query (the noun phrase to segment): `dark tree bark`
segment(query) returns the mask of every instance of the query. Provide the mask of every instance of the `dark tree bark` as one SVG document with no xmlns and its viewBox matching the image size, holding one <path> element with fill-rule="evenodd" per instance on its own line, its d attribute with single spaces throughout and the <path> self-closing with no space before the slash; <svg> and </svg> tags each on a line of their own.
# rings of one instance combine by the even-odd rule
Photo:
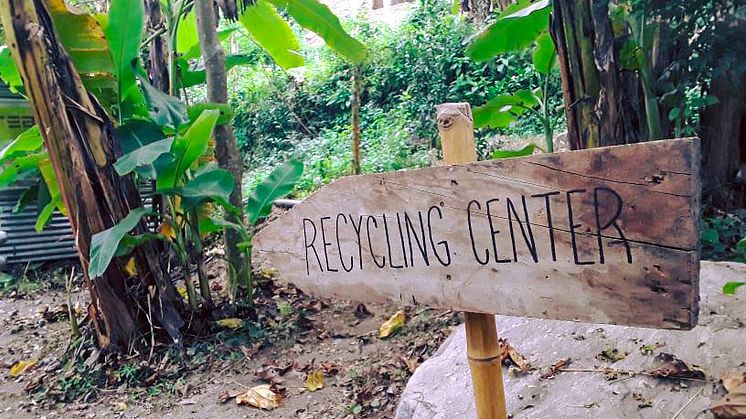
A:
<svg viewBox="0 0 746 419">
<path fill-rule="evenodd" d="M 147 69 L 154 87 L 164 92 L 169 92 L 169 80 L 168 63 L 167 59 L 168 55 L 168 50 L 165 44 L 162 36 L 154 36 L 150 42 L 148 52 Z M 160 0 L 145 0 L 145 7 L 147 19 L 147 33 L 149 36 L 158 32 L 164 28 L 164 23 L 160 5 Z"/>
<path fill-rule="evenodd" d="M 718 98 L 718 103 L 705 108 L 701 118 L 699 134 L 702 141 L 703 169 L 703 201 L 711 206 L 723 209 L 743 208 L 746 203 L 746 179 L 737 178 L 740 169 L 746 165 L 746 97 L 743 93 L 746 88 L 746 75 L 736 75 L 732 73 L 727 73 L 713 80 L 708 93 Z M 746 173 L 741 173 L 742 178 Z"/>
<path fill-rule="evenodd" d="M 227 82 L 227 74 L 225 64 L 225 54 L 216 33 L 217 17 L 213 0 L 196 0 L 194 5 L 199 35 L 200 47 L 205 64 L 208 101 L 216 103 L 228 103 Z M 234 190 L 230 197 L 230 203 L 238 208 L 243 208 L 241 187 L 242 183 L 243 165 L 231 124 L 224 124 L 216 127 L 214 133 L 216 144 L 216 156 L 220 167 L 229 171 L 234 176 Z M 229 284 L 233 287 L 238 284 L 248 285 L 250 276 L 249 265 L 244 253 L 238 249 L 237 244 L 241 242 L 240 234 L 231 229 L 225 229 L 225 253 L 228 264 Z M 229 215 L 228 220 L 237 223 L 242 223 L 242 219 Z"/>
<path fill-rule="evenodd" d="M 0 15 L 14 60 L 23 78 L 25 89 L 34 108 L 35 117 L 42 133 L 49 157 L 59 183 L 92 299 L 89 309 L 101 348 L 124 351 L 130 349 L 138 336 L 149 332 L 148 318 L 167 331 L 175 342 L 180 343 L 183 321 L 180 315 L 181 300 L 157 259 L 158 253 L 147 244 L 133 253 L 139 277 L 130 280 L 124 268 L 127 259 L 114 260 L 102 277 L 92 279 L 87 276 L 91 236 L 114 225 L 136 207 L 142 205 L 132 177 L 119 177 L 112 166 L 120 151 L 114 138 L 111 120 L 92 95 L 87 92 L 69 57 L 59 42 L 52 22 L 43 0 L 0 0 Z M 141 233 L 145 228 L 144 221 L 138 228 Z"/>
<path fill-rule="evenodd" d="M 633 73 L 622 69 L 617 56 L 613 31 L 608 16 L 608 1 L 568 0 L 555 0 L 550 26 L 551 34 L 557 47 L 567 121 L 568 137 L 571 147 L 577 149 L 638 142 L 645 138 L 645 110 L 641 100 L 639 78 Z"/>
</svg>

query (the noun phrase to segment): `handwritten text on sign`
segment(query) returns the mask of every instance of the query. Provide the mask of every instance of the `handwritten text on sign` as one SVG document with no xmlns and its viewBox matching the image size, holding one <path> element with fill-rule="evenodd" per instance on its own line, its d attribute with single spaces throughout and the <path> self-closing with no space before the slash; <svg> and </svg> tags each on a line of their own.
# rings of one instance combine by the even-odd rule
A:
<svg viewBox="0 0 746 419">
<path fill-rule="evenodd" d="M 672 328 L 690 328 L 697 322 L 698 264 L 697 254 L 698 142 L 695 138 L 624 146 L 375 175 L 344 178 L 324 188 L 265 229 L 256 238 L 255 259 L 306 291 L 318 295 L 369 301 L 392 300 L 467 311 Z"/>
<path fill-rule="evenodd" d="M 431 262 L 446 267 L 451 264 L 453 243 L 435 233 L 443 223 L 459 223 L 469 238 L 471 252 L 457 252 L 472 257 L 474 262 L 480 264 L 519 262 L 518 252 L 522 245 L 529 254 L 527 260 L 539 264 L 540 256 L 558 262 L 554 229 L 568 232 L 571 238 L 573 261 L 575 265 L 592 265 L 597 261 L 580 259 L 578 248 L 578 231 L 583 225 L 574 222 L 573 211 L 585 211 L 573 206 L 574 195 L 592 194 L 595 219 L 595 231 L 598 264 L 605 264 L 603 237 L 609 228 L 623 246 L 628 264 L 633 262 L 631 248 L 618 221 L 624 206 L 621 196 L 611 188 L 601 187 L 589 191 L 581 189 L 564 192 L 556 191 L 530 195 L 546 214 L 546 226 L 547 240 L 544 246 L 537 242 L 526 196 L 522 195 L 517 203 L 509 198 L 493 198 L 481 203 L 477 200 L 470 200 L 465 209 L 465 219 L 450 220 L 445 218 L 439 205 L 423 210 L 375 215 L 356 215 L 339 213 L 314 219 L 303 218 L 303 234 L 307 275 L 315 272 L 364 271 L 364 266 L 399 269 L 413 267 L 417 264 L 431 266 Z M 349 256 L 343 253 L 341 236 L 352 234 L 356 247 Z M 566 209 L 567 226 L 556 226 L 552 216 L 552 210 L 556 215 L 560 205 Z M 501 256 L 498 243 L 500 234 L 509 236 L 510 244 L 505 257 Z M 609 196 L 616 203 L 609 218 L 601 205 L 602 201 Z M 498 229 L 498 219 L 507 220 L 508 231 Z M 338 260 L 330 259 L 329 249 L 336 247 Z M 480 245 L 480 233 L 488 237 L 488 246 Z M 483 208 L 487 219 L 476 221 Z M 375 249 L 374 242 L 382 244 L 386 249 Z"/>
</svg>

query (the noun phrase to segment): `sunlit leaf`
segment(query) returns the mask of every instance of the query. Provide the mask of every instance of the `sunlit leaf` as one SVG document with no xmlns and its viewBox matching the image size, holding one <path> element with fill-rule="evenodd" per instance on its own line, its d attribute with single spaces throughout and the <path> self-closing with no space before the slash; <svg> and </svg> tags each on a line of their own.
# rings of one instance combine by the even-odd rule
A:
<svg viewBox="0 0 746 419">
<path fill-rule="evenodd" d="M 540 34 L 547 31 L 549 23 L 549 16 L 551 12 L 551 2 L 547 0 L 542 0 L 534 3 L 524 0 L 516 3 L 506 8 L 496 20 L 472 39 L 466 50 L 466 54 L 477 62 L 483 62 L 503 53 L 522 50 L 532 45 Z"/>
<path fill-rule="evenodd" d="M 307 389 L 312 392 L 320 389 L 324 387 L 324 376 L 323 371 L 319 370 L 315 370 L 308 373 L 305 384 Z"/>
<path fill-rule="evenodd" d="M 10 369 L 9 375 L 14 378 L 24 373 L 37 364 L 37 361 L 33 360 L 23 360 L 25 361 L 20 361 L 14 364 Z"/>
<path fill-rule="evenodd" d="M 400 330 L 404 326 L 406 319 L 404 312 L 400 310 L 398 311 L 380 326 L 379 331 L 379 338 L 386 338 L 391 336 Z"/>
<path fill-rule="evenodd" d="M 280 16 L 274 6 L 265 0 L 258 0 L 252 5 L 248 6 L 238 19 L 259 46 L 267 52 L 278 65 L 286 69 L 305 65 L 301 51 L 300 44 L 288 23 Z"/>
<path fill-rule="evenodd" d="M 184 135 L 177 137 L 171 148 L 171 152 L 173 159 L 162 163 L 156 162 L 156 166 L 158 171 L 157 186 L 158 190 L 167 190 L 176 187 L 177 183 L 194 162 L 206 152 L 208 147 L 212 132 L 215 126 L 220 113 L 218 110 L 205 110 L 192 124 Z"/>
<path fill-rule="evenodd" d="M 144 11 L 143 2 L 127 0 L 112 0 L 109 6 L 109 13 L 105 31 L 109 44 L 114 65 L 114 70 L 118 83 L 118 89 L 120 100 L 124 98 L 135 86 L 136 81 L 133 69 L 133 61 L 137 61 L 140 50 L 141 31 L 144 26 Z"/>
<path fill-rule="evenodd" d="M 279 394 L 274 392 L 269 384 L 263 384 L 251 388 L 246 392 L 236 396 L 236 403 L 240 405 L 247 405 L 266 410 L 270 410 L 279 407 L 283 397 Z"/>
<path fill-rule="evenodd" d="M 268 215 L 271 210 L 272 202 L 289 194 L 295 187 L 303 172 L 304 167 L 302 162 L 296 160 L 292 160 L 275 169 L 265 180 L 256 187 L 249 198 L 246 209 L 247 218 L 250 224 L 255 224 L 259 219 Z"/>
<path fill-rule="evenodd" d="M 365 46 L 351 36 L 345 31 L 336 15 L 325 5 L 316 0 L 268 0 L 281 11 L 285 11 L 302 27 L 319 35 L 328 46 L 350 61 L 355 62 L 361 62 L 366 58 L 367 54 Z"/>
<path fill-rule="evenodd" d="M 727 282 L 723 287 L 723 293 L 726 295 L 735 295 L 736 292 L 739 287 L 746 285 L 746 282 Z"/>
<path fill-rule="evenodd" d="M 236 329 L 241 327 L 243 326 L 243 322 L 241 319 L 237 318 L 227 318 L 225 319 L 217 320 L 216 323 L 219 326 L 232 329 Z"/>
<path fill-rule="evenodd" d="M 181 18 L 178 25 L 176 41 L 177 41 L 177 51 L 183 59 L 192 59 L 200 57 L 198 30 L 195 13 L 193 10 Z"/>
<path fill-rule="evenodd" d="M 10 86 L 12 92 L 17 93 L 22 91 L 23 87 L 22 79 L 18 70 L 13 60 L 10 49 L 4 45 L 0 45 L 0 79 L 6 84 Z"/>
<path fill-rule="evenodd" d="M 220 115 L 217 121 L 217 125 L 222 125 L 230 123 L 234 116 L 234 112 L 229 104 L 221 103 L 209 103 L 201 103 L 190 106 L 187 109 L 190 121 L 195 121 L 201 114 L 205 110 L 219 110 Z"/>
<path fill-rule="evenodd" d="M 522 157 L 529 156 L 533 154 L 536 148 L 536 144 L 528 144 L 528 145 L 518 150 L 496 150 L 491 153 L 490 157 L 493 159 L 500 159 L 509 158 Z"/>
<path fill-rule="evenodd" d="M 139 224 L 143 216 L 153 212 L 148 209 L 143 207 L 139 207 L 134 209 L 125 217 L 112 227 L 97 233 L 92 236 L 91 240 L 90 257 L 88 269 L 88 274 L 91 279 L 101 276 L 107 269 L 118 248 L 120 243 L 124 237 Z"/>
<path fill-rule="evenodd" d="M 542 74 L 549 74 L 556 62 L 556 51 L 554 43 L 548 32 L 544 32 L 536 39 L 536 45 L 537 45 L 532 54 L 532 60 L 535 70 Z"/>
<path fill-rule="evenodd" d="M 34 124 L 34 126 L 24 131 L 20 134 L 0 152 L 0 162 L 13 157 L 18 153 L 32 152 L 40 149 L 43 144 L 43 139 L 40 133 L 38 126 Z"/>
<path fill-rule="evenodd" d="M 115 68 L 107 39 L 98 21 L 91 15 L 82 11 L 67 6 L 63 0 L 49 0 L 47 3 L 54 26 L 61 42 L 86 86 L 99 92 L 98 97 L 104 103 L 113 104 L 116 96 L 117 81 L 115 75 Z M 123 33 L 130 35 L 131 27 Z"/>
<path fill-rule="evenodd" d="M 126 274 L 130 277 L 132 277 L 136 276 L 138 272 L 136 264 L 136 258 L 134 257 L 130 257 L 124 267 L 124 270 Z"/>
<path fill-rule="evenodd" d="M 526 90 L 524 91 L 519 91 L 512 95 L 498 95 L 485 104 L 474 108 L 473 113 L 474 126 L 477 128 L 489 127 L 494 128 L 503 128 L 508 126 L 515 121 L 515 117 L 522 114 L 537 105 L 538 101 L 530 91 Z"/>
</svg>

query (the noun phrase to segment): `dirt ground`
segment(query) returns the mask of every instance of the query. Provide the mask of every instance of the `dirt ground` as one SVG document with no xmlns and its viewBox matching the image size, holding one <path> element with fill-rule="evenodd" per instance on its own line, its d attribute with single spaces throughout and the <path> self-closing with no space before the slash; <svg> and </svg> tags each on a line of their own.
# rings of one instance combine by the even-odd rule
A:
<svg viewBox="0 0 746 419">
<path fill-rule="evenodd" d="M 126 417 L 231 418 L 235 417 L 300 418 L 392 417 L 404 385 L 418 364 L 428 358 L 461 320 L 457 313 L 419 308 L 404 308 L 391 305 L 360 305 L 351 302 L 310 298 L 293 288 L 266 281 L 259 285 L 255 319 L 243 318 L 237 328 L 223 327 L 211 320 L 211 333 L 205 337 L 189 339 L 182 351 L 160 346 L 147 353 L 97 362 L 94 345 L 87 341 L 71 346 L 70 329 L 66 307 L 67 295 L 59 285 L 3 293 L 0 302 L 0 417 L 22 418 L 27 417 Z M 222 400 L 259 384 L 272 384 L 272 390 L 284 394 L 280 406 L 273 410 L 261 410 L 236 403 L 235 399 Z M 397 334 L 387 339 L 378 338 L 380 325 L 398 310 L 405 310 L 407 322 Z M 79 309 L 82 330 L 87 328 L 83 314 L 88 294 L 78 286 L 71 295 L 72 306 Z M 323 374 L 323 388 L 310 392 L 306 380 L 310 372 Z M 11 376 L 10 369 L 22 361 L 37 361 L 21 375 Z M 221 278 L 222 264 L 216 261 L 211 266 L 212 277 Z M 70 267 L 61 267 L 53 274 L 61 277 L 69 274 Z M 214 294 L 220 294 L 220 285 L 215 285 Z"/>
</svg>

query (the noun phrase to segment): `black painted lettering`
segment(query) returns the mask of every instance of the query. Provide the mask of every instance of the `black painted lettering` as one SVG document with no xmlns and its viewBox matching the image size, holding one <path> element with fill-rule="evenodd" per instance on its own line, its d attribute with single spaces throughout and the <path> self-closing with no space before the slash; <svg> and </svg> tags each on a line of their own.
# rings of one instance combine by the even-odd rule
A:
<svg viewBox="0 0 746 419">
<path fill-rule="evenodd" d="M 481 206 L 477 200 L 471 200 L 467 206 L 467 220 L 472 248 L 474 256 L 477 262 L 481 265 L 486 265 L 489 261 L 489 250 L 485 248 L 485 260 L 480 259 L 477 251 L 475 242 L 474 235 L 471 218 L 472 210 L 471 211 L 472 204 L 475 204 L 478 210 L 481 210 Z"/>
<path fill-rule="evenodd" d="M 407 253 L 404 240 L 404 231 L 402 227 L 401 218 L 399 213 L 397 211 L 396 215 L 399 234 L 402 253 L 404 266 L 409 268 L 409 264 L 407 260 Z"/>
<path fill-rule="evenodd" d="M 319 269 L 323 272 L 323 268 L 321 264 L 320 258 L 314 245 L 315 240 L 317 235 L 317 229 L 313 221 L 304 217 L 303 222 L 303 228 L 305 251 L 305 255 L 307 267 L 307 274 L 310 275 L 310 266 L 308 256 L 308 250 L 309 248 L 313 249 L 313 252 L 319 265 Z M 310 244 L 308 240 L 308 235 L 306 229 L 306 224 L 310 224 L 311 227 L 313 227 L 313 234 Z"/>
<path fill-rule="evenodd" d="M 391 245 L 387 220 L 385 212 L 383 215 L 383 220 L 386 239 L 387 249 L 389 261 L 389 267 L 399 269 L 404 267 L 401 265 L 395 265 L 393 261 Z"/>
<path fill-rule="evenodd" d="M 384 256 L 381 257 L 383 263 L 379 264 L 375 255 L 372 244 L 371 232 L 370 225 L 372 220 L 375 228 L 378 229 L 378 225 L 377 221 L 373 215 L 369 215 L 366 220 L 366 230 L 368 238 L 369 248 L 370 253 L 373 260 L 376 266 L 380 268 L 384 268 L 386 264 L 386 257 Z"/>
<path fill-rule="evenodd" d="M 421 238 L 421 242 L 417 231 L 407 212 L 404 212 L 405 227 L 406 231 L 409 250 L 410 266 L 414 266 L 414 255 L 412 241 L 413 234 L 418 249 L 419 249 L 426 266 L 430 266 L 429 260 L 423 219 L 421 211 L 418 211 L 418 215 L 420 224 Z"/>
<path fill-rule="evenodd" d="M 362 272 L 363 269 L 362 250 L 361 231 L 363 216 L 360 214 L 359 219 L 357 225 L 351 214 L 348 214 L 351 223 L 356 234 L 357 245 L 358 247 L 358 251 L 359 267 Z"/>
<path fill-rule="evenodd" d="M 496 197 L 495 199 L 491 199 L 486 202 L 487 217 L 488 217 L 491 236 L 494 257 L 495 263 L 509 263 L 512 261 L 509 259 L 501 259 L 499 258 L 497 242 L 496 237 L 500 232 L 499 230 L 496 230 L 493 221 L 493 217 L 490 204 L 495 203 L 500 201 Z M 514 243 L 512 247 L 515 247 Z"/>
<path fill-rule="evenodd" d="M 519 226 L 525 243 L 535 263 L 538 263 L 538 259 L 534 237 L 533 235 L 526 203 L 525 196 L 521 196 L 525 218 L 526 229 L 523 224 L 512 201 L 508 198 L 506 198 L 506 202 L 511 240 L 513 248 L 513 257 L 515 262 L 518 262 L 515 236 L 513 224 L 513 216 L 515 216 L 515 220 Z"/>
<path fill-rule="evenodd" d="M 620 238 L 624 244 L 626 252 L 627 261 L 630 265 L 632 262 L 632 258 L 630 245 L 617 221 L 617 220 L 621 214 L 623 206 L 623 201 L 620 195 L 615 191 L 606 187 L 599 187 L 594 189 L 594 203 L 596 223 L 597 231 L 596 229 L 599 254 L 599 261 L 601 265 L 605 263 L 602 235 L 603 230 L 611 226 L 615 228 Z M 616 201 L 616 205 L 613 211 L 613 216 L 603 225 L 601 225 L 600 216 L 600 205 L 599 192 L 603 192 L 613 196 Z"/>
<path fill-rule="evenodd" d="M 321 217 L 320 220 L 322 237 L 323 249 L 326 265 L 327 271 L 332 272 L 338 272 L 338 269 L 334 268 L 331 268 L 329 264 L 329 260 L 327 248 L 332 246 L 332 242 L 327 242 L 326 239 L 324 221 L 332 219 L 330 217 Z"/>
<path fill-rule="evenodd" d="M 342 254 L 341 245 L 339 234 L 340 228 L 340 216 L 346 225 L 348 222 L 343 213 L 338 213 L 336 217 L 336 237 L 338 250 L 339 254 L 340 262 L 345 272 L 349 272 L 353 269 L 354 265 L 354 257 L 350 256 L 351 263 L 349 268 L 345 265 L 344 258 Z"/>
<path fill-rule="evenodd" d="M 436 257 L 440 263 L 444 266 L 449 266 L 451 262 L 451 258 L 449 246 L 446 240 L 440 241 L 436 243 L 444 248 L 447 260 L 444 262 L 437 250 L 435 242 L 433 238 L 432 225 L 432 214 L 433 210 L 437 210 L 439 219 L 443 219 L 442 213 L 439 207 L 433 206 L 428 209 L 427 220 L 428 229 L 429 237 L 432 249 Z M 474 246 L 473 241 L 473 236 L 472 239 L 472 246 Z M 469 227 L 471 233 L 471 224 Z"/>
<path fill-rule="evenodd" d="M 575 233 L 575 229 L 581 226 L 581 224 L 575 224 L 573 220 L 573 216 L 572 201 L 571 195 L 574 193 L 581 193 L 587 191 L 584 189 L 574 189 L 566 192 L 568 214 L 569 228 L 571 237 L 571 241 L 573 253 L 574 261 L 576 265 L 590 265 L 595 264 L 595 262 L 589 261 L 580 261 L 579 259 L 576 238 Z"/>
<path fill-rule="evenodd" d="M 549 235 L 551 252 L 553 261 L 557 262 L 556 252 L 556 248 L 554 236 L 554 230 L 551 209 L 550 201 L 550 197 L 554 195 L 558 195 L 561 193 L 559 191 L 555 191 L 542 194 L 536 194 L 531 197 L 543 197 L 545 201 L 546 216 Z"/>
</svg>

